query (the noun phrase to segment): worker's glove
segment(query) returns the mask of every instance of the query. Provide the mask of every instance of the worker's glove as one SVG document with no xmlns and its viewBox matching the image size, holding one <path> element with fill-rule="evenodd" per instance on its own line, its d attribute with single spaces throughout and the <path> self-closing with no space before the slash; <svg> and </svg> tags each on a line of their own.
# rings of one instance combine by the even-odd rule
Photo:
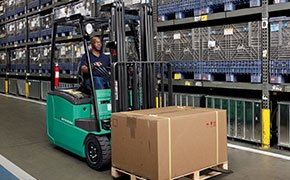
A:
<svg viewBox="0 0 290 180">
<path fill-rule="evenodd" d="M 102 63 L 100 62 L 96 62 L 91 64 L 91 68 L 94 69 L 102 66 Z"/>
</svg>

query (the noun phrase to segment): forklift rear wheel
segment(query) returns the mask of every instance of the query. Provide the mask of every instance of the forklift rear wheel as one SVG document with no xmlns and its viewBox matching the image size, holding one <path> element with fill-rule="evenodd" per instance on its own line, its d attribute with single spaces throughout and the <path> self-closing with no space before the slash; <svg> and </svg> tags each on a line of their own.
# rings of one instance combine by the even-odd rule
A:
<svg viewBox="0 0 290 180">
<path fill-rule="evenodd" d="M 111 161 L 111 147 L 110 140 L 105 136 L 99 136 L 89 135 L 85 142 L 85 146 L 86 158 L 87 164 L 92 168 L 99 171 L 101 170 L 105 170 L 110 165 Z"/>
</svg>

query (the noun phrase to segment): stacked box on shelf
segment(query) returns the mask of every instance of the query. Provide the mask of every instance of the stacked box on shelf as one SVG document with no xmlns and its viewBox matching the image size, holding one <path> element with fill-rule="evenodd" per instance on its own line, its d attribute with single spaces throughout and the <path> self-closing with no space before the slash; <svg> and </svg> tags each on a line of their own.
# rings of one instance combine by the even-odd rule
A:
<svg viewBox="0 0 290 180">
<path fill-rule="evenodd" d="M 221 26 L 216 26 L 206 27 L 200 28 L 200 33 L 202 46 L 201 59 L 202 60 L 206 61 L 209 60 L 227 60 L 228 58 L 227 52 L 226 51 L 227 41 L 224 35 L 224 30 L 225 26 L 223 25 Z"/>
<path fill-rule="evenodd" d="M 289 50 L 290 46 L 290 35 L 289 37 L 290 29 L 290 17 L 278 17 L 276 18 L 271 18 L 270 21 L 270 75 L 270 83 L 276 83 L 280 84 L 285 82 L 285 77 L 290 74 L 289 68 L 290 58 L 290 54 Z"/>
<path fill-rule="evenodd" d="M 173 69 L 172 69 L 174 73 L 181 73 L 181 78 L 183 73 L 193 73 L 194 75 L 193 77 L 195 80 L 212 81 L 214 80 L 215 74 L 221 74 L 225 76 L 227 82 L 228 81 L 233 82 L 237 81 L 237 79 L 236 75 L 242 75 L 246 74 L 251 75 L 251 80 L 249 80 L 253 83 L 260 83 L 261 81 L 261 61 L 259 60 L 240 60 L 222 61 L 211 60 L 207 61 L 170 61 L 173 65 Z"/>
<path fill-rule="evenodd" d="M 261 22 L 259 21 L 255 21 L 253 22 L 249 22 L 241 23 L 226 25 L 224 31 L 224 37 L 229 41 L 228 45 L 226 49 L 228 51 L 229 55 L 229 59 L 236 60 L 256 60 L 260 58 L 261 54 Z"/>
<path fill-rule="evenodd" d="M 199 60 L 199 49 L 200 51 L 199 43 L 199 39 L 193 37 L 196 32 L 196 29 L 189 29 L 185 30 L 175 31 L 163 32 L 159 32 L 157 36 L 157 48 L 158 58 L 161 60 L 166 61 L 187 60 Z"/>
<path fill-rule="evenodd" d="M 273 2 L 273 4 L 285 3 L 289 1 L 287 0 L 272 0 Z"/>
<path fill-rule="evenodd" d="M 7 0 L 5 15 L 5 18 L 9 19 L 13 18 L 16 12 L 15 11 L 15 2 L 16 4 L 15 0 Z"/>
<path fill-rule="evenodd" d="M 196 11 L 194 10 L 199 8 L 199 1 L 195 0 L 169 0 L 171 1 L 162 2 L 164 1 L 158 2 L 158 17 L 159 21 L 164 21 L 168 20 L 169 17 L 172 16 L 176 19 L 181 19 L 185 17 L 186 16 L 194 16 L 195 12 Z"/>
<path fill-rule="evenodd" d="M 250 22 L 241 23 L 226 25 L 224 31 L 224 35 L 228 42 L 228 46 L 226 48 L 228 55 L 228 60 L 236 60 L 240 61 L 238 65 L 249 69 L 246 73 L 251 74 L 251 82 L 257 83 L 261 83 L 261 69 L 252 68 L 250 63 L 254 63 L 261 58 L 261 21 L 254 21 Z M 228 77 L 235 76 L 230 71 Z M 245 74 L 243 71 L 237 74 Z"/>
<path fill-rule="evenodd" d="M 7 32 L 6 27 L 7 26 L 3 25 L 1 26 L 0 27 L 0 46 L 3 47 L 6 45 L 7 41 Z"/>
<path fill-rule="evenodd" d="M 25 5 L 25 0 L 14 0 L 16 1 L 15 4 L 15 14 L 20 15 L 21 15 L 25 13 L 26 3 Z"/>
<path fill-rule="evenodd" d="M 7 38 L 7 44 L 12 45 L 10 44 L 14 44 L 15 41 L 15 37 L 16 27 L 15 21 L 11 22 L 6 24 Z"/>
<path fill-rule="evenodd" d="M 5 16 L 6 12 L 5 14 L 6 10 L 6 1 L 2 0 L 1 2 L 0 0 L 0 22 L 4 21 L 5 20 Z"/>
<path fill-rule="evenodd" d="M 56 7 L 54 10 L 54 19 L 59 19 L 67 17 L 69 17 L 71 14 L 72 9 L 70 4 L 62 6 L 59 7 Z"/>
<path fill-rule="evenodd" d="M 27 64 L 26 59 L 26 49 L 24 48 L 18 48 L 20 49 L 15 49 L 11 51 L 10 62 L 10 72 L 22 73 L 26 72 L 26 68 Z"/>
<path fill-rule="evenodd" d="M 52 4 L 53 0 L 40 0 L 40 7 L 45 7 Z"/>
<path fill-rule="evenodd" d="M 228 120 L 227 127 L 228 133 L 228 137 L 236 138 L 239 139 L 259 143 L 261 143 L 262 128 L 261 119 L 262 114 L 261 113 L 261 108 L 262 108 L 260 100 L 225 97 L 215 96 L 206 96 L 206 107 L 211 108 L 222 109 L 227 110 L 227 116 Z"/>
<path fill-rule="evenodd" d="M 178 48 L 179 56 L 180 60 L 199 60 L 200 58 L 200 54 L 199 56 L 200 50 L 200 41 L 199 39 L 195 39 L 194 36 L 197 33 L 198 29 L 188 29 L 186 30 L 180 30 L 180 32 L 176 34 L 175 33 L 174 39 L 175 37 L 175 43 L 178 43 L 179 45 L 179 50 Z"/>
<path fill-rule="evenodd" d="M 168 8 L 170 8 L 167 6 L 170 6 L 170 3 L 166 2 L 161 0 L 162 1 L 157 1 L 158 11 L 157 9 L 158 13 L 158 21 L 164 21 L 168 20 L 168 16 L 169 12 L 170 12 Z"/>
<path fill-rule="evenodd" d="M 40 0 L 27 0 L 27 11 L 30 12 L 34 11 L 38 9 L 39 9 L 40 5 Z"/>
<path fill-rule="evenodd" d="M 42 72 L 45 73 L 50 73 L 50 64 L 51 58 L 50 60 L 51 56 L 50 58 L 51 52 L 51 46 L 49 45 L 45 45 L 47 46 L 42 46 L 40 49 L 40 58 L 39 62 L 41 63 Z"/>
<path fill-rule="evenodd" d="M 254 7 L 261 6 L 261 0 L 224 0 L 224 11 L 231 11 L 236 10 L 237 6 Z"/>
<path fill-rule="evenodd" d="M 1 51 L 0 54 L 0 72 L 3 72 L 1 73 L 6 72 L 7 65 L 6 61 L 8 61 L 6 59 L 7 55 L 5 51 Z"/>
<path fill-rule="evenodd" d="M 57 44 L 56 47 L 56 55 L 57 59 L 56 60 L 58 64 L 60 69 L 60 73 L 63 74 L 75 74 L 74 66 L 74 62 L 75 63 L 73 58 L 74 56 L 74 50 L 73 43 L 64 43 L 60 44 Z"/>
<path fill-rule="evenodd" d="M 222 9 L 222 8 L 224 4 L 224 0 L 201 0 L 200 5 L 200 14 L 210 14 L 216 9 Z"/>
<path fill-rule="evenodd" d="M 82 42 L 77 42 L 79 43 L 74 43 L 73 46 L 73 60 L 72 64 L 73 66 L 72 68 L 73 74 L 78 74 L 79 68 L 82 56 L 86 53 L 85 52 L 84 47 Z"/>
<path fill-rule="evenodd" d="M 30 68 L 29 66 L 30 73 L 36 73 L 41 74 L 42 72 L 41 64 L 40 59 L 41 54 L 40 50 L 42 49 L 41 45 L 40 47 L 31 47 L 29 50 L 29 54 Z"/>
<path fill-rule="evenodd" d="M 192 4 L 194 9 L 194 16 L 200 16 L 201 14 L 201 1 L 199 0 L 192 0 Z"/>
<path fill-rule="evenodd" d="M 203 72 L 203 66 L 204 62 L 202 61 L 198 61 L 194 63 L 194 77 L 192 77 L 196 80 L 202 80 Z"/>
<path fill-rule="evenodd" d="M 250 0 L 250 7 L 256 7 L 261 6 L 261 0 Z"/>
<path fill-rule="evenodd" d="M 59 19 L 71 16 L 72 14 L 72 4 L 69 4 L 67 5 L 55 8 L 54 15 L 54 19 Z M 57 36 L 61 36 L 59 37 L 73 35 L 75 34 L 75 30 L 76 28 L 72 26 L 58 26 L 57 29 Z"/>
<path fill-rule="evenodd" d="M 82 0 L 72 4 L 71 7 L 71 13 L 74 14 L 80 14 L 84 16 L 93 16 L 93 12 L 91 11 L 93 11 L 91 1 L 87 0 Z"/>
<path fill-rule="evenodd" d="M 259 60 L 235 60 L 233 61 L 229 61 L 228 63 L 228 67 L 226 71 L 226 80 L 232 82 L 233 82 L 237 81 L 236 76 L 236 75 L 240 75 L 247 74 L 251 75 L 251 80 L 249 80 L 253 83 L 260 83 L 261 81 L 261 61 Z"/>
<path fill-rule="evenodd" d="M 43 39 L 50 39 L 52 34 L 52 18 L 53 18 L 52 14 L 47 14 L 49 15 L 41 16 L 40 15 L 40 20 L 41 26 L 40 35 L 42 38 Z"/>
<path fill-rule="evenodd" d="M 171 19 L 169 18 L 179 19 L 183 18 L 186 16 L 199 16 L 205 14 L 210 14 L 214 12 L 227 11 L 232 11 L 237 9 L 238 8 L 244 8 L 261 6 L 261 0 L 170 0 L 166 1 L 159 1 L 158 4 L 158 20 L 161 21 L 165 21 Z"/>
<path fill-rule="evenodd" d="M 16 21 L 16 25 L 15 40 L 17 42 L 20 44 L 26 41 L 26 18 L 22 18 L 24 19 L 20 19 Z"/>
<path fill-rule="evenodd" d="M 162 54 L 162 60 L 167 61 L 177 60 L 179 59 L 178 54 L 179 45 L 174 43 L 174 33 L 173 31 L 169 31 L 167 32 L 162 32 L 159 37 L 162 37 L 160 46 Z"/>
<path fill-rule="evenodd" d="M 28 17 L 28 29 L 29 27 L 28 36 L 28 40 L 31 41 L 37 41 L 40 37 L 40 28 L 41 30 L 40 21 L 40 15 L 33 15 L 35 16 Z"/>
</svg>

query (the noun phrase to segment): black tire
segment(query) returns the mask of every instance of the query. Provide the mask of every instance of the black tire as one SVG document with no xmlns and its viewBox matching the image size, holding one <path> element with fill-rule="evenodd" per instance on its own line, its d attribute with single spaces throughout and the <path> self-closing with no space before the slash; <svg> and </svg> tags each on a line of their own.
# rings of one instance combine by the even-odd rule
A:
<svg viewBox="0 0 290 180">
<path fill-rule="evenodd" d="M 111 161 L 111 147 L 110 140 L 105 136 L 99 136 L 89 135 L 86 140 L 85 142 L 85 146 L 86 160 L 88 165 L 92 168 L 99 171 L 106 170 L 106 168 L 110 167 Z"/>
</svg>

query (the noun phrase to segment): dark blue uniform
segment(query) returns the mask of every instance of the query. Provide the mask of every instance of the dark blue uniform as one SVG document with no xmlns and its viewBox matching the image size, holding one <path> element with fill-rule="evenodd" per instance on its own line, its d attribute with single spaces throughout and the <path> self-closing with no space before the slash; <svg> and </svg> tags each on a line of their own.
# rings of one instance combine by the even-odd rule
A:
<svg viewBox="0 0 290 180">
<path fill-rule="evenodd" d="M 111 65 L 110 58 L 102 52 L 100 52 L 100 56 L 98 57 L 97 57 L 90 51 L 89 53 L 91 61 L 91 65 L 92 64 L 96 62 L 101 62 L 103 67 L 107 68 L 109 69 Z M 108 83 L 105 79 L 101 77 L 97 70 L 93 70 L 94 81 L 95 89 L 104 89 L 106 88 Z M 80 67 L 82 67 L 84 65 L 88 66 L 86 55 L 83 55 L 81 61 Z M 86 85 L 90 86 L 90 81 L 88 77 L 86 79 Z"/>
</svg>

